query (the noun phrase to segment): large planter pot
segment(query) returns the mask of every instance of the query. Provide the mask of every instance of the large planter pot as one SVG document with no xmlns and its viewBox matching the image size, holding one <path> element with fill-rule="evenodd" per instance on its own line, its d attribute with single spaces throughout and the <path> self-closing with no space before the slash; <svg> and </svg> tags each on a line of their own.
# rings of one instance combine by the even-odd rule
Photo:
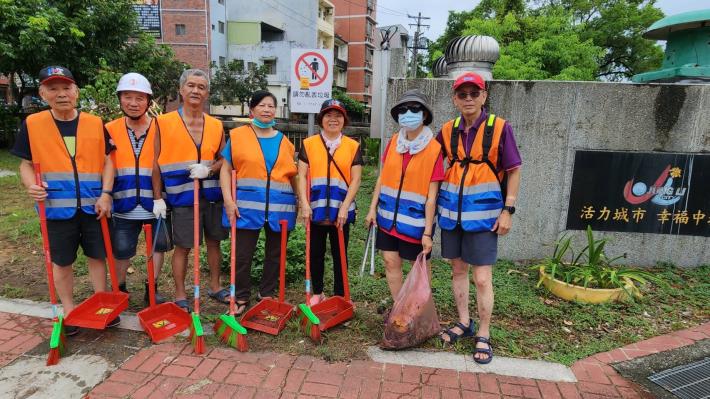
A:
<svg viewBox="0 0 710 399">
<path fill-rule="evenodd" d="M 539 271 L 543 285 L 553 294 L 558 297 L 565 300 L 594 304 L 611 302 L 613 301 L 622 302 L 630 299 L 629 292 L 638 295 L 638 290 L 630 279 L 624 279 L 626 283 L 625 288 L 607 289 L 586 288 L 581 286 L 572 285 L 556 279 L 545 272 L 545 266 L 540 266 Z"/>
</svg>

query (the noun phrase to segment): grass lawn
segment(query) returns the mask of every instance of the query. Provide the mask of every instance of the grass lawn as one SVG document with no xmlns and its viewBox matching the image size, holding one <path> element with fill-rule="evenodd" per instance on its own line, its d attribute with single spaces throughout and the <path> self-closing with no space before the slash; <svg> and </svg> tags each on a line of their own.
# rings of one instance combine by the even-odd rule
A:
<svg viewBox="0 0 710 399">
<path fill-rule="evenodd" d="M 670 265 L 658 265 L 652 270 L 669 282 L 669 287 L 647 287 L 642 299 L 630 304 L 586 305 L 562 301 L 535 287 L 538 275 L 529 269 L 529 263 L 518 263 L 502 260 L 494 268 L 495 304 L 492 336 L 496 355 L 549 360 L 568 364 L 587 356 L 675 330 L 687 328 L 710 320 L 710 264 L 691 269 L 680 269 Z M 377 311 L 391 305 L 381 260 L 376 257 L 377 269 L 375 276 L 358 277 L 367 234 L 362 221 L 370 200 L 377 169 L 368 166 L 364 173 L 364 182 L 357 199 L 360 216 L 356 225 L 352 228 L 349 249 L 351 293 L 356 303 L 356 317 L 345 327 L 338 327 L 324 334 L 324 342 L 317 347 L 300 333 L 294 319 L 277 338 L 258 333 L 249 333 L 249 345 L 254 350 L 271 350 L 299 354 L 307 353 L 329 360 L 344 360 L 364 357 L 367 345 L 376 345 L 382 335 L 382 318 Z M 38 222 L 29 200 L 17 177 L 0 177 L 0 296 L 47 300 L 46 284 Z M 434 259 L 432 286 L 442 324 L 457 319 L 450 287 L 450 267 L 441 259 Z M 129 276 L 129 288 L 132 292 L 130 310 L 137 311 L 143 308 L 144 255 L 133 259 L 135 272 Z M 77 276 L 75 294 L 77 298 L 86 298 L 90 293 L 85 261 L 81 255 L 74 270 Z M 303 278 L 295 275 L 288 284 L 287 300 L 294 305 L 303 301 Z M 474 345 L 468 339 L 451 348 L 442 348 L 435 338 L 422 346 L 432 350 L 451 350 L 469 354 Z M 203 316 L 213 321 L 226 307 L 203 297 Z M 0 150 L 0 169 L 17 170 L 18 161 L 5 150 Z M 172 282 L 167 265 L 161 277 L 161 291 L 170 297 Z M 327 272 L 325 285 L 327 293 L 332 285 L 332 273 Z M 472 309 L 475 309 L 475 294 L 472 289 Z M 218 344 L 212 337 L 207 344 Z M 229 277 L 225 272 L 223 282 Z"/>
</svg>

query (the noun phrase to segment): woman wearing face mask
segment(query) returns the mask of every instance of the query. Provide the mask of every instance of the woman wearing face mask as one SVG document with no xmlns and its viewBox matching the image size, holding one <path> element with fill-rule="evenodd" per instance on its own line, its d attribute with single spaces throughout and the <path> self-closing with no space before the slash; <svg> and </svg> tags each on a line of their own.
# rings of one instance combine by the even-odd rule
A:
<svg viewBox="0 0 710 399">
<path fill-rule="evenodd" d="M 266 238 L 263 274 L 259 287 L 259 297 L 272 297 L 278 285 L 281 229 L 280 220 L 287 220 L 289 232 L 295 227 L 296 215 L 296 178 L 297 170 L 294 161 L 295 148 L 284 134 L 275 129 L 276 97 L 268 91 L 256 91 L 248 104 L 253 117 L 251 123 L 231 130 L 229 139 L 222 154 L 225 160 L 220 173 L 220 185 L 223 193 L 225 214 L 223 218 L 223 226 L 227 227 L 236 222 L 236 314 L 241 315 L 247 308 L 250 300 L 251 282 L 250 273 L 253 256 L 261 229 L 264 228 Z M 237 201 L 232 200 L 231 175 L 233 168 L 237 173 Z"/>
<path fill-rule="evenodd" d="M 330 99 L 323 102 L 316 120 L 321 129 L 320 135 L 314 135 L 304 140 L 298 161 L 301 214 L 305 223 L 310 223 L 311 245 L 310 258 L 312 274 L 313 294 L 309 305 L 315 305 L 324 299 L 323 282 L 326 242 L 329 236 L 333 261 L 334 283 L 333 295 L 344 296 L 344 290 L 337 231 L 342 226 L 346 253 L 349 235 L 349 224 L 355 222 L 355 197 L 360 185 L 363 160 L 358 142 L 344 135 L 341 130 L 348 124 L 347 112 L 339 100 Z M 311 178 L 310 187 L 306 187 L 309 173 Z M 306 194 L 310 188 L 310 202 Z"/>
<path fill-rule="evenodd" d="M 434 138 L 432 131 L 428 126 L 432 120 L 431 110 L 423 93 L 416 89 L 405 92 L 391 110 L 391 115 L 399 124 L 400 130 L 392 137 L 383 154 L 381 172 L 376 184 L 366 222 L 368 226 L 374 224 L 378 226 L 376 241 L 376 247 L 382 251 L 388 284 L 392 297 L 396 298 L 403 284 L 402 259 L 414 261 L 420 252 L 425 252 L 429 260 L 433 243 L 432 239 L 436 200 L 439 184 L 444 178 L 444 170 L 440 144 Z"/>
</svg>

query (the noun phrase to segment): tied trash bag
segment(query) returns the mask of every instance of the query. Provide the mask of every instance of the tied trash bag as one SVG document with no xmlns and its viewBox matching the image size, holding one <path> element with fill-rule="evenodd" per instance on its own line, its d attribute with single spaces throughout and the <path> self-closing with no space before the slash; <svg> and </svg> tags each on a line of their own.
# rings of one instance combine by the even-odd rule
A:
<svg viewBox="0 0 710 399">
<path fill-rule="evenodd" d="M 439 321 L 432 296 L 426 262 L 425 254 L 420 252 L 395 301 L 394 305 L 385 323 L 383 338 L 380 344 L 380 348 L 393 350 L 402 349 L 418 345 L 437 334 L 440 329 Z"/>
</svg>

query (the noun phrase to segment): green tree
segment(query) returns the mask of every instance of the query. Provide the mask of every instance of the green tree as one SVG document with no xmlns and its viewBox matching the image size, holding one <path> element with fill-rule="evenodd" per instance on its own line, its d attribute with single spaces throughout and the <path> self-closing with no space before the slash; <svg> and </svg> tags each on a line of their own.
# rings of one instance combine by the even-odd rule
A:
<svg viewBox="0 0 710 399">
<path fill-rule="evenodd" d="M 124 57 L 118 68 L 125 72 L 137 72 L 143 74 L 151 83 L 154 98 L 164 110 L 168 102 L 176 99 L 178 92 L 178 84 L 180 76 L 184 70 L 190 68 L 189 65 L 176 59 L 173 51 L 169 46 L 156 43 L 154 38 L 144 33 L 140 33 L 137 40 L 127 46 Z"/>
<path fill-rule="evenodd" d="M 241 104 L 241 114 L 244 115 L 244 103 L 248 101 L 254 91 L 266 89 L 268 83 L 266 77 L 268 70 L 266 66 L 262 65 L 245 69 L 244 64 L 242 60 L 232 60 L 219 67 L 213 63 L 214 73 L 210 83 L 210 103 L 215 105 L 236 104 Z"/>
<path fill-rule="evenodd" d="M 471 34 L 488 35 L 497 39 L 501 47 L 500 58 L 493 71 L 495 77 L 503 79 L 619 80 L 628 78 L 637 73 L 657 68 L 662 61 L 662 50 L 652 41 L 644 39 L 640 36 L 652 23 L 664 15 L 655 5 L 654 0 L 483 0 L 472 11 L 450 12 L 446 32 L 430 46 L 430 64 L 443 53 L 448 43 L 457 36 Z"/>
<path fill-rule="evenodd" d="M 101 59 L 99 62 L 99 68 L 92 83 L 83 86 L 80 92 L 79 106 L 82 111 L 89 112 L 101 117 L 106 122 L 110 121 L 117 118 L 122 115 L 119 103 L 118 98 L 115 92 L 118 82 L 122 74 L 109 68 L 105 60 Z"/>
<path fill-rule="evenodd" d="M 119 63 L 125 44 L 137 29 L 137 19 L 132 7 L 133 0 L 0 0 L 0 72 L 8 76 L 16 76 L 20 82 L 19 87 L 14 87 L 15 97 L 20 99 L 29 88 L 36 85 L 35 79 L 38 72 L 42 67 L 52 64 L 64 65 L 71 70 L 80 86 L 90 81 L 96 73 L 96 68 L 99 59 L 103 58 L 111 65 Z"/>
</svg>

